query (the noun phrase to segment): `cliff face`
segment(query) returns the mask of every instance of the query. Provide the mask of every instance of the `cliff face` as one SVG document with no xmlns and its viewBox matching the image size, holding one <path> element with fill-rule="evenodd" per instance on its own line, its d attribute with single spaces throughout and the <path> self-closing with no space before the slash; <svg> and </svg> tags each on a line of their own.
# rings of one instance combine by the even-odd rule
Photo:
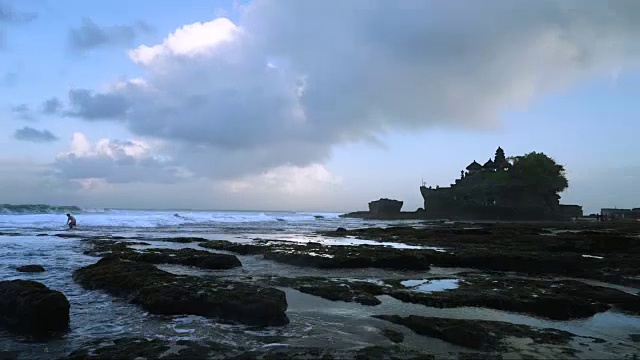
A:
<svg viewBox="0 0 640 360">
<path fill-rule="evenodd" d="M 403 205 L 402 201 L 395 200 L 383 198 L 376 201 L 369 202 L 369 213 L 374 216 L 378 217 L 382 217 L 390 215 L 395 215 L 400 213 Z"/>
</svg>

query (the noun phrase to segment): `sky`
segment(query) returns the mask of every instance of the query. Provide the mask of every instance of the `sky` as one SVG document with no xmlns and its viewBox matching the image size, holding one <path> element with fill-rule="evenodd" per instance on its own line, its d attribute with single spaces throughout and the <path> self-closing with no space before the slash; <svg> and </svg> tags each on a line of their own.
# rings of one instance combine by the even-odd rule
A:
<svg viewBox="0 0 640 360">
<path fill-rule="evenodd" d="M 419 184 L 449 186 L 471 161 L 486 162 L 500 145 L 509 157 L 542 151 L 565 166 L 570 188 L 561 194 L 563 203 L 583 205 L 586 214 L 604 207 L 640 207 L 640 149 L 636 143 L 640 128 L 640 41 L 640 2 L 633 0 L 449 0 L 352 0 L 347 2 L 335 0 L 158 0 L 154 1 L 0 0 L 0 203 L 42 203 L 88 207 L 322 211 L 365 210 L 369 201 L 384 197 L 404 200 L 403 210 L 412 211 L 422 206 Z"/>
</svg>

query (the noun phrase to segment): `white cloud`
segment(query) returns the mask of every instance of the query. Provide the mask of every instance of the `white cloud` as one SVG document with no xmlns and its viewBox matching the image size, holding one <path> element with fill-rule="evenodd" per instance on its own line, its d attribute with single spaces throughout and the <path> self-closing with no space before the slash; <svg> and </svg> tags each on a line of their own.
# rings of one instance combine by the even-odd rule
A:
<svg viewBox="0 0 640 360">
<path fill-rule="evenodd" d="M 79 88 L 70 92 L 72 109 L 67 114 L 91 120 L 112 118 L 122 122 L 134 135 L 162 140 L 170 157 L 196 175 L 217 179 L 240 178 L 284 166 L 305 167 L 325 161 L 336 144 L 373 139 L 383 132 L 442 124 L 483 127 L 496 125 L 505 110 L 525 107 L 535 98 L 570 87 L 580 81 L 638 67 L 640 3 L 632 1 L 524 1 L 490 0 L 473 2 L 413 0 L 399 2 L 367 0 L 337 1 L 257 0 L 247 7 L 237 25 L 225 18 L 183 26 L 167 36 L 162 43 L 137 47 L 129 52 L 131 59 L 142 67 L 146 76 L 99 93 Z"/>
<path fill-rule="evenodd" d="M 269 170 L 262 174 L 255 176 L 247 176 L 239 179 L 221 182 L 230 193 L 248 192 L 252 193 L 259 192 L 266 192 L 279 193 L 285 195 L 305 196 L 324 193 L 342 182 L 341 178 L 333 174 L 323 166 L 318 164 L 314 164 L 306 167 L 282 166 Z"/>
<path fill-rule="evenodd" d="M 185 56 L 189 57 L 210 52 L 221 44 L 234 41 L 240 34 L 240 29 L 227 18 L 221 17 L 209 22 L 203 23 L 199 22 L 181 27 L 167 37 L 162 44 L 155 45 L 150 47 L 145 45 L 140 46 L 133 50 L 129 51 L 129 56 L 134 62 L 149 66 L 153 64 L 157 59 L 163 56 L 167 57 L 174 56 Z"/>
<path fill-rule="evenodd" d="M 52 165 L 59 175 L 65 178 L 77 181 L 84 187 L 94 187 L 104 183 L 151 182 L 169 183 L 189 178 L 191 174 L 183 169 L 170 159 L 153 152 L 158 150 L 157 146 L 141 140 L 131 140 L 123 141 L 107 139 L 101 139 L 93 144 L 81 133 L 74 133 L 69 151 L 59 153 Z"/>
</svg>

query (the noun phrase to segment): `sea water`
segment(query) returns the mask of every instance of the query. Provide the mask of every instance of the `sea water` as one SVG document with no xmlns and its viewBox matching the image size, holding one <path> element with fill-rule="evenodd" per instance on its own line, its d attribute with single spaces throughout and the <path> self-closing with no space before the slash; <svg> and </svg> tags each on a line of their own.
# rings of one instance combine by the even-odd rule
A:
<svg viewBox="0 0 640 360">
<path fill-rule="evenodd" d="M 235 211 L 131 210 L 106 209 L 80 210 L 69 208 L 52 209 L 44 206 L 16 211 L 0 206 L 0 280 L 27 279 L 38 281 L 55 290 L 63 292 L 70 302 L 70 332 L 62 338 L 43 343 L 35 343 L 5 332 L 0 332 L 0 351 L 19 352 L 21 359 L 39 359 L 58 358 L 93 340 L 121 337 L 142 337 L 164 339 L 215 340 L 222 343 L 252 348 L 287 346 L 312 346 L 344 349 L 382 344 L 386 341 L 379 329 L 391 326 L 405 334 L 403 346 L 443 355 L 464 350 L 439 340 L 419 336 L 406 329 L 370 317 L 375 314 L 421 315 L 509 321 L 537 326 L 565 329 L 586 336 L 610 337 L 613 342 L 623 342 L 628 333 L 640 328 L 640 318 L 612 312 L 603 313 L 586 320 L 570 322 L 555 322 L 500 311 L 474 308 L 438 309 L 403 303 L 387 296 L 380 297 L 382 304 L 374 307 L 351 303 L 330 301 L 284 288 L 289 306 L 287 314 L 292 322 L 287 326 L 256 330 L 240 325 L 219 324 L 214 320 L 196 316 L 160 316 L 147 313 L 140 308 L 100 291 L 85 290 L 72 280 L 73 271 L 96 262 L 99 258 L 83 255 L 83 241 L 79 238 L 65 238 L 53 236 L 57 234 L 72 234 L 84 237 L 100 236 L 140 237 L 152 247 L 197 247 L 196 243 L 182 244 L 155 241 L 161 238 L 183 236 L 246 242 L 256 238 L 301 243 L 312 241 L 332 245 L 355 245 L 362 244 L 411 248 L 415 246 L 392 242 L 380 243 L 364 239 L 322 237 L 316 231 L 375 226 L 382 227 L 402 225 L 423 226 L 419 221 L 378 221 L 341 218 L 335 213 Z M 253 276 L 321 276 L 378 282 L 382 279 L 420 279 L 434 275 L 455 279 L 456 269 L 433 269 L 427 272 L 397 271 L 378 269 L 323 269 L 303 268 L 267 261 L 258 256 L 238 256 L 243 264 L 242 268 L 219 271 L 205 270 L 176 265 L 159 265 L 165 271 L 196 276 L 220 276 L 234 278 Z M 47 272 L 30 274 L 16 272 L 16 267 L 28 264 L 41 264 Z M 78 228 L 67 230 L 65 213 L 70 211 L 77 218 Z"/>
</svg>

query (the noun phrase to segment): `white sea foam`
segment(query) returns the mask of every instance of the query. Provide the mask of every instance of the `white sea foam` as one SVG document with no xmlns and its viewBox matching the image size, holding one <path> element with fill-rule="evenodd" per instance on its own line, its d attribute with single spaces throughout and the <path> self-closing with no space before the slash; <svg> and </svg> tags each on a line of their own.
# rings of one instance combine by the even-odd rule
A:
<svg viewBox="0 0 640 360">
<path fill-rule="evenodd" d="M 281 219 L 288 223 L 328 221 L 338 219 L 338 213 L 298 213 L 292 212 L 206 211 L 157 211 L 106 209 L 87 209 L 82 212 L 73 214 L 77 219 L 79 228 L 104 227 L 116 227 L 141 228 L 160 227 L 203 224 L 202 225 L 245 223 L 275 222 Z M 0 228 L 26 228 L 57 229 L 64 228 L 66 221 L 65 213 L 45 213 L 27 214 L 0 214 Z M 323 216 L 319 219 L 315 216 Z"/>
</svg>

